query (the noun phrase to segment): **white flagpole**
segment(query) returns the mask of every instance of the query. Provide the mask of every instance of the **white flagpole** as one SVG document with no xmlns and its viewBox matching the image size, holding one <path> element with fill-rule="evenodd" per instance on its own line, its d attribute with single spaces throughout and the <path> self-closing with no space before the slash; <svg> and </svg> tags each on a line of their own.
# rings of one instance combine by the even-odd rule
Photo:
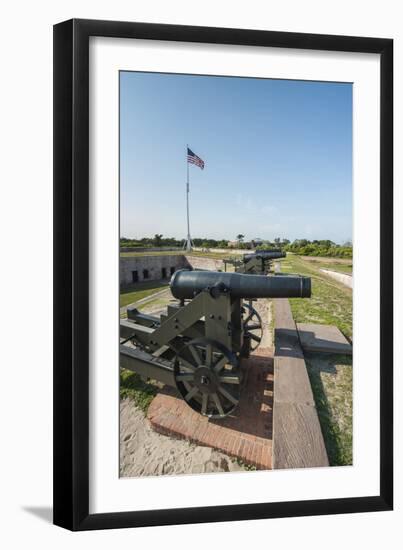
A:
<svg viewBox="0 0 403 550">
<path fill-rule="evenodd" d="M 191 251 L 192 247 L 192 243 L 190 233 L 189 211 L 189 172 L 188 151 L 188 146 L 187 144 L 186 150 L 186 154 L 187 174 L 186 193 L 187 203 L 187 236 L 186 249 L 187 251 Z"/>
</svg>

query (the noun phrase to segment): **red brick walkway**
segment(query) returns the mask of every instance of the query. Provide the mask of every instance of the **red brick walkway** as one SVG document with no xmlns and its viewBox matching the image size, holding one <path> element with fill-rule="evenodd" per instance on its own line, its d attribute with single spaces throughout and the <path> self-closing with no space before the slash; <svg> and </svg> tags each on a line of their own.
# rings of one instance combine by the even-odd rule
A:
<svg viewBox="0 0 403 550">
<path fill-rule="evenodd" d="M 186 439 L 200 445 L 209 446 L 236 458 L 259 469 L 272 469 L 272 417 L 273 395 L 273 351 L 269 348 L 259 350 L 249 359 L 242 361 L 247 373 L 246 382 L 242 390 L 240 402 L 233 415 L 221 420 L 212 420 L 193 411 L 172 389 L 168 388 L 157 395 L 152 402 L 148 410 L 148 417 L 153 428 L 160 433 L 167 435 Z"/>
</svg>

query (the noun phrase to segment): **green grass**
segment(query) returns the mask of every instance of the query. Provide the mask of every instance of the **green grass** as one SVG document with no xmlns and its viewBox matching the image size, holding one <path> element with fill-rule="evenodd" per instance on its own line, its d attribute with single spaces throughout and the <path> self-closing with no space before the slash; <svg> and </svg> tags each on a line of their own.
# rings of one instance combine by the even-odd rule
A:
<svg viewBox="0 0 403 550">
<path fill-rule="evenodd" d="M 128 257 L 151 256 L 162 256 L 183 255 L 199 257 L 203 257 L 213 259 L 228 259 L 234 255 L 231 251 L 225 252 L 213 252 L 215 251 L 207 252 L 195 251 L 189 253 L 183 250 L 177 251 L 160 251 L 152 252 L 154 251 L 144 252 L 121 252 L 120 255 L 122 257 Z M 245 250 L 245 254 L 249 251 Z"/>
<path fill-rule="evenodd" d="M 128 257 L 149 256 L 162 256 L 179 255 L 183 255 L 185 252 L 181 250 L 175 251 L 153 251 L 149 250 L 151 251 L 133 252 L 120 252 L 120 256 L 123 257 Z"/>
<path fill-rule="evenodd" d="M 352 408 L 352 358 L 348 356 L 317 354 L 305 354 L 307 368 L 324 438 L 329 460 L 330 466 L 351 465 L 353 461 L 352 448 L 352 433 L 353 429 Z"/>
<path fill-rule="evenodd" d="M 257 470 L 256 466 L 253 465 L 245 462 L 241 459 L 237 457 L 231 459 L 234 463 L 238 464 L 240 467 L 246 471 L 257 471 Z"/>
<path fill-rule="evenodd" d="M 352 264 L 344 264 L 330 263 L 328 264 L 324 262 L 322 264 L 317 267 L 348 274 L 352 274 L 353 268 Z"/>
<path fill-rule="evenodd" d="M 187 254 L 186 255 L 198 257 L 203 257 L 213 259 L 230 259 L 231 255 L 231 253 L 230 252 L 226 253 L 220 252 L 199 252 L 195 251 Z M 243 256 L 238 256 L 241 257 Z"/>
<path fill-rule="evenodd" d="M 308 372 L 329 459 L 330 464 L 335 466 L 352 464 L 352 358 L 348 356 L 313 353 L 305 355 Z M 351 338 L 352 334 L 352 290 L 331 279 L 319 270 L 321 262 L 313 262 L 298 256 L 289 254 L 281 263 L 281 270 L 286 273 L 296 273 L 312 277 L 312 297 L 308 299 L 290 299 L 290 303 L 295 322 L 327 324 L 335 325 L 347 336 Z"/>
<path fill-rule="evenodd" d="M 353 270 L 353 266 L 352 261 L 346 262 L 339 262 L 335 260 L 331 262 L 326 260 L 326 258 L 319 258 L 317 259 L 310 259 L 308 262 L 314 267 L 327 269 L 335 271 L 344 273 L 351 274 Z"/>
<path fill-rule="evenodd" d="M 286 259 L 281 262 L 281 270 L 285 273 L 296 273 L 311 277 L 312 285 L 312 297 L 309 299 L 290 299 L 291 309 L 296 322 L 324 324 L 336 325 L 348 338 L 352 338 L 352 294 L 351 290 L 340 283 L 331 279 L 319 270 L 319 266 L 296 255 L 288 255 Z"/>
<path fill-rule="evenodd" d="M 168 286 L 168 282 L 156 281 L 151 281 L 145 282 L 138 283 L 120 291 L 120 307 L 123 307 L 127 305 L 140 300 L 146 297 L 150 296 L 159 290 L 163 288 Z"/>
<path fill-rule="evenodd" d="M 121 399 L 126 398 L 132 399 L 137 406 L 146 414 L 149 406 L 152 400 L 158 391 L 157 387 L 149 383 L 144 382 L 138 374 L 121 368 L 120 373 L 120 395 Z"/>
</svg>

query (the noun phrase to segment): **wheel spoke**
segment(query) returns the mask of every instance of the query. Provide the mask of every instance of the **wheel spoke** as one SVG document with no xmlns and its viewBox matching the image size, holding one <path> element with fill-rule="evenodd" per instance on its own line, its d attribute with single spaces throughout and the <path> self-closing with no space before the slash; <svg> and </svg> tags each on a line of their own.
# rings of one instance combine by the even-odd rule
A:
<svg viewBox="0 0 403 550">
<path fill-rule="evenodd" d="M 229 401 L 235 405 L 239 404 L 238 403 L 238 400 L 235 398 L 226 390 L 221 386 L 218 389 Z"/>
<path fill-rule="evenodd" d="M 201 414 L 204 415 L 206 414 L 208 401 L 208 395 L 206 392 L 204 395 L 203 393 L 202 401 Z"/>
<path fill-rule="evenodd" d="M 198 391 L 199 391 L 197 386 L 194 386 L 185 396 L 185 400 L 188 401 L 193 397 L 195 396 Z"/>
<path fill-rule="evenodd" d="M 252 319 L 253 315 L 253 310 L 247 317 L 244 321 L 244 325 L 248 325 L 246 324 Z"/>
<path fill-rule="evenodd" d="M 224 416 L 225 414 L 220 400 L 217 394 L 213 392 L 212 396 L 218 411 L 221 416 Z"/>
<path fill-rule="evenodd" d="M 199 414 L 210 417 L 222 418 L 231 413 L 233 409 L 238 403 L 241 380 L 236 356 L 226 348 L 207 338 L 199 338 L 192 341 L 187 341 L 180 349 L 175 350 L 176 356 L 173 367 L 174 379 L 177 389 L 186 403 Z M 203 384 L 208 384 L 208 387 Z"/>
<path fill-rule="evenodd" d="M 182 357 L 180 357 L 180 361 L 184 368 L 187 368 L 191 370 L 191 371 L 195 371 L 196 370 L 196 366 L 195 366 L 191 363 Z"/>
<path fill-rule="evenodd" d="M 223 368 L 227 362 L 228 361 L 226 356 L 224 355 L 218 360 L 214 366 L 214 371 L 217 373 L 219 373 Z"/>
<path fill-rule="evenodd" d="M 192 355 L 196 362 L 196 365 L 201 365 L 202 363 L 199 353 L 195 346 L 191 345 L 189 345 L 189 349 Z"/>
<path fill-rule="evenodd" d="M 256 323 L 246 326 L 246 330 L 248 331 L 260 329 L 262 328 L 260 324 L 259 323 Z"/>
<path fill-rule="evenodd" d="M 261 337 L 254 335 L 256 334 L 250 333 L 249 334 L 250 338 L 255 341 L 258 342 L 262 341 L 261 340 Z"/>
</svg>

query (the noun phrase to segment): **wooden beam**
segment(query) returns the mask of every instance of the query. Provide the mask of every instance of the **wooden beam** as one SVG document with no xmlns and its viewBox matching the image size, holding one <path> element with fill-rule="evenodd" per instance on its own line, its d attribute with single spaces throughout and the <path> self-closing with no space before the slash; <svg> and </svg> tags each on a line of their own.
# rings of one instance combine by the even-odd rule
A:
<svg viewBox="0 0 403 550">
<path fill-rule="evenodd" d="M 274 377 L 273 426 L 273 469 L 329 466 L 329 464 L 312 391 L 300 342 L 288 299 L 274 299 L 275 330 Z"/>
</svg>

